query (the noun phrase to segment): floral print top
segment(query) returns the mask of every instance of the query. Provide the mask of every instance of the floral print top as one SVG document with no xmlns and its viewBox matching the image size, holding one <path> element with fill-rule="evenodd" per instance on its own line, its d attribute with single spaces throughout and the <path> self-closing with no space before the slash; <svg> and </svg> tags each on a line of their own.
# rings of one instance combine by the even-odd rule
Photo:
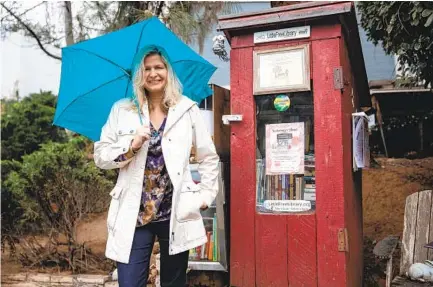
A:
<svg viewBox="0 0 433 287">
<path fill-rule="evenodd" d="M 173 192 L 173 187 L 166 168 L 162 150 L 161 142 L 166 122 L 166 117 L 158 130 L 156 130 L 150 122 L 150 133 L 151 133 L 145 170 L 141 200 L 136 226 L 142 226 L 147 224 L 150 222 L 156 222 L 170 219 L 172 198 Z M 117 159 L 121 161 L 127 159 L 127 155 L 122 155 Z"/>
</svg>

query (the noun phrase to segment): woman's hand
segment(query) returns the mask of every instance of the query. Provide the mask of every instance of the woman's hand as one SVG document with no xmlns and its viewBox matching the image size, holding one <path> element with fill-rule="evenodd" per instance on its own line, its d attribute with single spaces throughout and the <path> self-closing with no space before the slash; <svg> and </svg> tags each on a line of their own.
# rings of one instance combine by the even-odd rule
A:
<svg viewBox="0 0 433 287">
<path fill-rule="evenodd" d="M 136 134 L 131 144 L 131 147 L 134 152 L 138 151 L 146 141 L 150 139 L 150 130 L 149 126 L 145 125 L 144 125 L 142 126 L 141 126 L 137 129 Z"/>
</svg>

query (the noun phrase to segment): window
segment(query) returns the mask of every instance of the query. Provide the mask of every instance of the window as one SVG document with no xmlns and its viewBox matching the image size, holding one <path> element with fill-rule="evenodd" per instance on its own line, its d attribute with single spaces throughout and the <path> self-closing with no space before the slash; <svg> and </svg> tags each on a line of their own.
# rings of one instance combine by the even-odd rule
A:
<svg viewBox="0 0 433 287">
<path fill-rule="evenodd" d="M 208 110 L 212 111 L 213 109 L 212 104 L 213 100 L 213 96 L 212 95 L 202 100 L 199 105 L 199 108 L 203 110 Z"/>
<path fill-rule="evenodd" d="M 289 94 L 275 95 L 255 96 L 256 107 L 257 137 L 256 164 L 256 204 L 258 212 L 269 213 L 303 212 L 315 209 L 316 203 L 314 138 L 314 112 L 313 97 L 311 92 L 298 92 Z"/>
</svg>

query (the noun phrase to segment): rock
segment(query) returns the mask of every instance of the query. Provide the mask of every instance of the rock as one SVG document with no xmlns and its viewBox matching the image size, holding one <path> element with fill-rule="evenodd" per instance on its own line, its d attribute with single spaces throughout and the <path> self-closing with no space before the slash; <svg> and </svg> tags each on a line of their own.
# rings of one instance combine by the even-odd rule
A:
<svg viewBox="0 0 433 287">
<path fill-rule="evenodd" d="M 52 275 L 51 278 L 51 283 L 62 284 L 73 284 L 73 276 L 70 275 L 66 276 L 56 275 Z"/>
<path fill-rule="evenodd" d="M 425 264 L 421 263 L 415 263 L 410 266 L 408 273 L 408 277 L 409 277 L 413 280 L 418 280 L 424 282 L 433 282 L 433 268 Z"/>
<path fill-rule="evenodd" d="M 19 281 L 26 281 L 27 279 L 27 274 L 25 273 L 17 273 L 19 274 L 3 275 L 2 274 L 1 280 L 2 282 Z"/>
<path fill-rule="evenodd" d="M 48 274 L 29 274 L 27 277 L 27 281 L 34 282 L 40 282 L 49 283 L 50 281 L 50 277 L 52 277 Z"/>
<path fill-rule="evenodd" d="M 102 285 L 109 280 L 109 276 L 105 275 L 93 275 L 87 274 L 89 275 L 81 274 L 83 275 L 79 275 L 76 277 L 76 281 L 79 283 L 88 283 Z"/>
</svg>

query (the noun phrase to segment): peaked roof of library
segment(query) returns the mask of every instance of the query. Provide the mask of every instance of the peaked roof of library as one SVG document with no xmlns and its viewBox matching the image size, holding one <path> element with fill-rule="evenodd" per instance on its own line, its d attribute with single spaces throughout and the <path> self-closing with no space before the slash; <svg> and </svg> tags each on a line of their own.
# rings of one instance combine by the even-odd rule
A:
<svg viewBox="0 0 433 287">
<path fill-rule="evenodd" d="M 249 34 L 260 31 L 290 27 L 297 24 L 307 25 L 311 24 L 318 25 L 332 23 L 340 23 L 346 40 L 351 64 L 358 93 L 360 106 L 365 107 L 371 107 L 371 102 L 365 65 L 361 45 L 355 11 L 354 3 L 350 1 L 328 1 L 324 2 L 308 2 L 295 4 L 267 9 L 257 12 L 242 13 L 223 16 L 220 16 L 217 31 L 223 31 L 230 44 L 232 37 L 244 34 Z"/>
</svg>

